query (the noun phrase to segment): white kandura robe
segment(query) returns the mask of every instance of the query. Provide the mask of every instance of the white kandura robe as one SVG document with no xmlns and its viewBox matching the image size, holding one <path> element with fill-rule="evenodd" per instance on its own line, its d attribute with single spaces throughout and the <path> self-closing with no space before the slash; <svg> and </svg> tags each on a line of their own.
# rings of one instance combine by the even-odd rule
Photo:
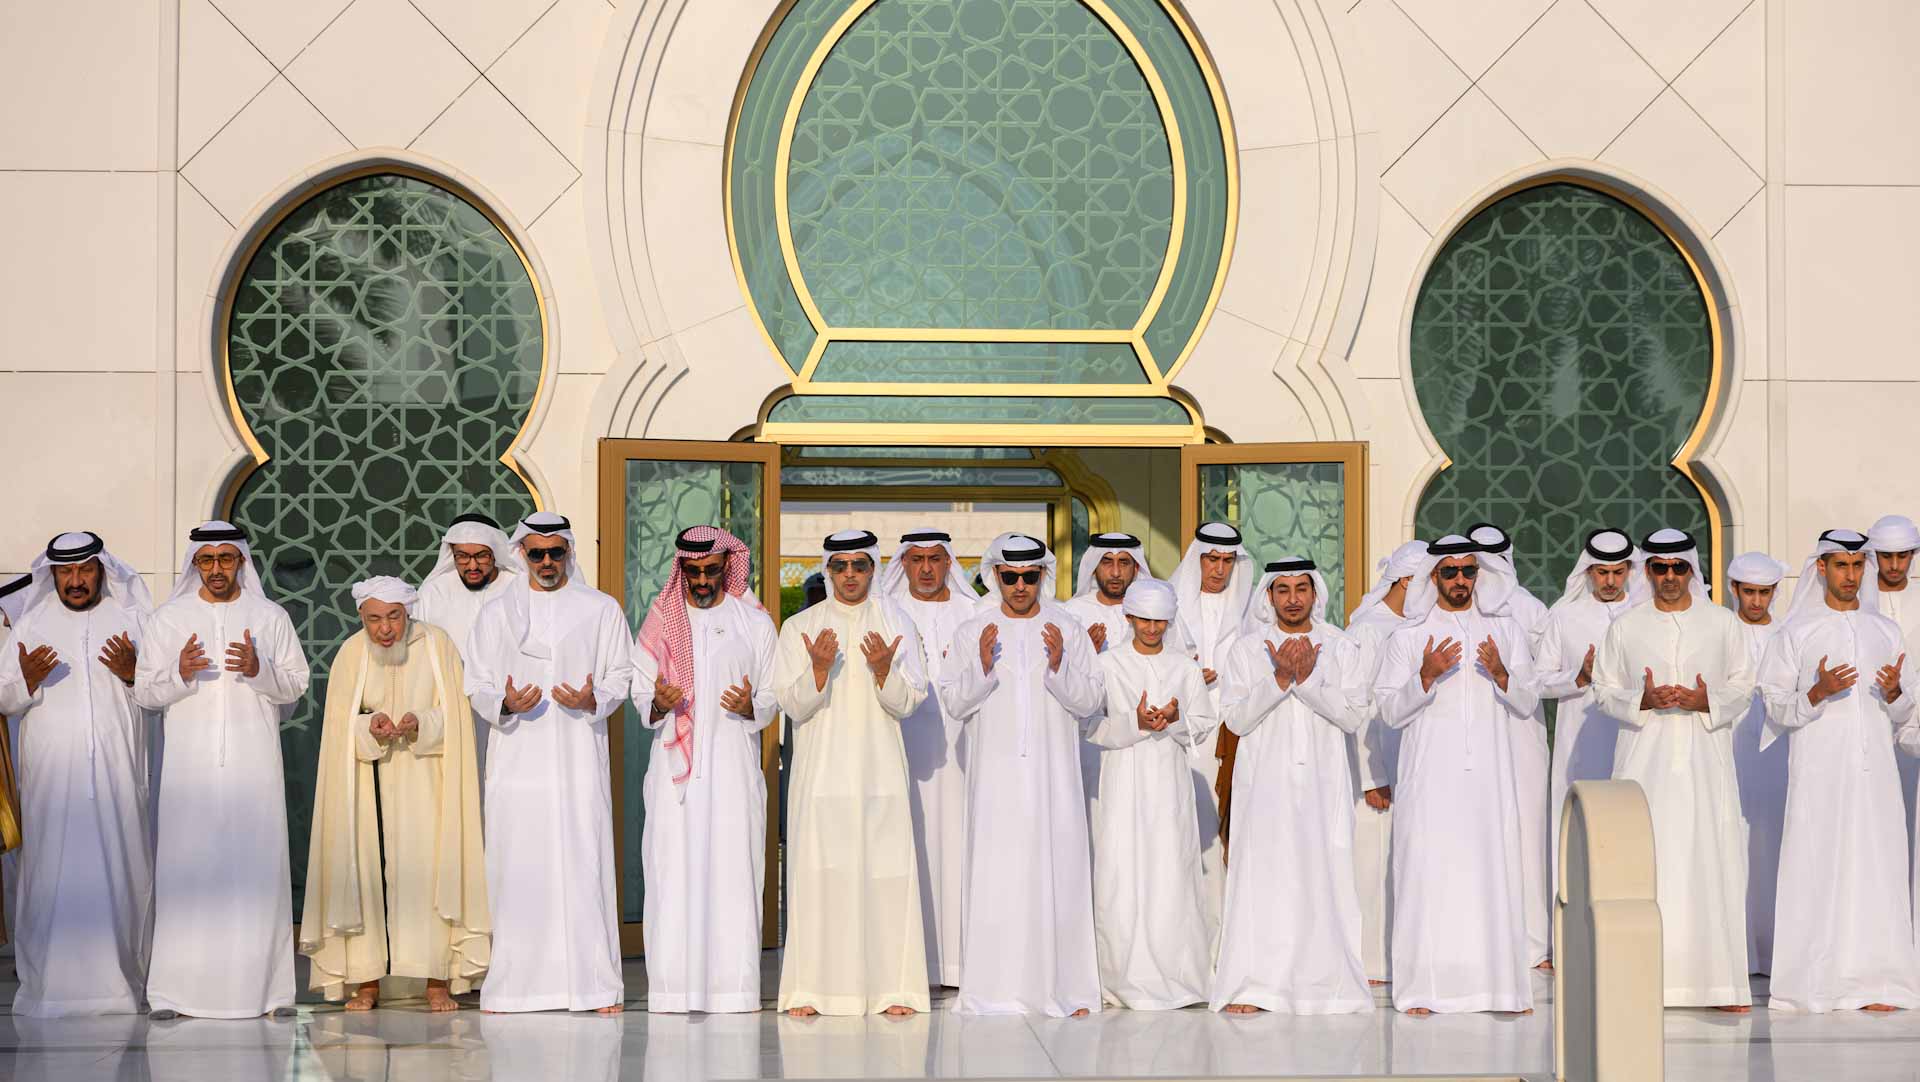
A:
<svg viewBox="0 0 1920 1082">
<path fill-rule="evenodd" d="M 979 610 L 978 596 L 952 597 L 944 601 L 922 601 L 904 595 L 895 602 L 916 628 L 930 693 L 900 726 L 912 785 L 910 791 L 929 979 L 938 985 L 957 986 L 960 982 L 960 944 L 962 900 L 965 886 L 967 764 L 968 756 L 964 725 L 942 703 L 938 685 L 947 664 L 955 663 L 946 651 L 956 629 Z"/>
<path fill-rule="evenodd" d="M 1387 636 L 1404 623 L 1404 618 L 1382 604 L 1358 615 L 1347 631 L 1362 645 L 1368 671 L 1358 674 L 1368 697 L 1369 718 L 1359 731 L 1348 737 L 1349 774 L 1354 793 L 1354 871 L 1361 916 L 1362 960 L 1369 981 L 1391 981 L 1390 944 L 1393 915 L 1391 869 L 1393 803 L 1402 733 L 1381 721 L 1371 699 L 1371 689 Z M 1384 787 L 1389 789 L 1389 807 L 1377 810 L 1366 803 L 1365 792 Z"/>
<path fill-rule="evenodd" d="M 1542 698 L 1558 700 L 1551 764 L 1550 793 L 1546 819 L 1549 851 L 1548 884 L 1557 891 L 1559 825 L 1572 782 L 1611 779 L 1620 724 L 1599 702 L 1591 685 L 1582 688 L 1577 681 L 1589 647 L 1594 648 L 1597 667 L 1598 650 L 1613 622 L 1633 607 L 1624 596 L 1616 602 L 1601 602 L 1588 590 L 1572 601 L 1554 605 L 1540 636 L 1536 662 Z"/>
<path fill-rule="evenodd" d="M 1920 1008 L 1920 955 L 1916 955 L 1907 869 L 1910 854 L 1893 748 L 1893 730 L 1914 714 L 1913 696 L 1904 693 L 1890 705 L 1883 700 L 1874 676 L 1905 650 L 1897 624 L 1875 612 L 1833 610 L 1822 605 L 1790 620 L 1773 638 L 1759 675 L 1769 706 L 1768 739 L 1791 732 L 1785 824 L 1780 856 L 1770 1007 L 1817 1012 L 1853 1009 L 1876 1003 Z M 1830 670 L 1847 663 L 1859 670 L 1856 685 L 1813 706 L 1805 698 L 1823 656 Z M 1820 588 L 1816 578 L 1803 588 Z"/>
<path fill-rule="evenodd" d="M 1244 1003 L 1270 1011 L 1312 1015 L 1370 1012 L 1375 1007 L 1362 957 L 1362 919 L 1352 856 L 1354 798 L 1348 756 L 1349 739 L 1368 721 L 1373 660 L 1363 643 L 1328 625 L 1315 624 L 1306 637 L 1321 650 L 1308 679 L 1281 690 L 1266 645 L 1280 646 L 1289 636 L 1275 625 L 1264 635 L 1245 634 L 1234 643 L 1224 674 L 1225 723 L 1240 737 L 1233 778 L 1234 831 L 1218 964 L 1210 995 L 1211 1010 Z"/>
<path fill-rule="evenodd" d="M 1211 958 L 1197 836 L 1184 825 L 1194 818 L 1194 798 L 1186 748 L 1208 741 L 1216 723 L 1199 665 L 1173 650 L 1141 655 L 1130 643 L 1112 646 L 1098 658 L 1104 681 L 1105 707 L 1087 735 L 1103 751 L 1101 791 L 1092 806 L 1092 832 L 1096 952 L 1104 1001 L 1137 1010 L 1176 1009 L 1206 1000 Z M 1150 709 L 1178 702 L 1180 718 L 1159 732 L 1141 731 L 1136 713 L 1143 691 Z"/>
<path fill-rule="evenodd" d="M 1920 651 L 1913 648 L 1920 641 L 1920 589 L 1914 588 L 1909 580 L 1908 589 L 1888 592 L 1882 585 L 1877 592 L 1879 611 L 1900 627 L 1904 652 L 1910 654 L 1905 672 L 1920 668 Z M 1914 828 L 1920 824 L 1920 758 L 1907 755 L 1896 755 L 1896 764 L 1901 780 L 1904 802 L 1909 824 L 1909 846 L 1920 846 L 1920 831 Z M 1920 872 L 1920 864 L 1915 865 L 1916 872 Z"/>
<path fill-rule="evenodd" d="M 672 714 L 654 722 L 650 707 L 658 665 L 646 650 L 634 650 L 635 715 L 654 740 L 643 783 L 644 820 L 641 843 L 644 891 L 643 912 L 649 1012 L 756 1012 L 761 1006 L 761 952 L 767 811 L 766 779 L 761 766 L 761 732 L 778 714 L 774 694 L 775 627 L 769 614 L 740 598 L 725 596 L 711 610 L 687 606 L 693 648 L 694 700 L 693 772 L 681 786 L 673 782 L 684 761 L 665 742 L 673 737 Z M 745 679 L 752 683 L 751 717 L 725 711 L 721 698 Z"/>
<path fill-rule="evenodd" d="M 1089 631 L 1096 625 L 1104 628 L 1105 646 L 1097 649 L 1096 653 L 1102 655 L 1131 641 L 1132 631 L 1120 605 L 1107 605 L 1100 602 L 1097 590 L 1062 602 L 1062 606 Z M 1090 730 L 1097 718 L 1086 719 L 1079 748 L 1084 790 L 1090 818 L 1099 793 L 1099 775 L 1105 749 L 1092 741 Z M 1174 629 L 1170 627 L 1168 644 L 1174 643 Z"/>
<path fill-rule="evenodd" d="M 794 738 L 787 838 L 788 918 L 778 1001 L 780 1011 L 811 1007 L 823 1015 L 878 1014 L 895 1005 L 926 1012 L 930 1001 L 906 755 L 900 727 L 928 694 L 914 625 L 886 601 L 870 598 L 855 606 L 830 598 L 790 617 L 780 631 L 773 686 Z M 840 648 L 823 686 L 817 686 L 803 635 L 816 641 L 831 628 Z M 885 683 L 877 687 L 861 646 L 868 633 L 898 644 Z"/>
<path fill-rule="evenodd" d="M 1217 784 L 1221 765 L 1215 740 L 1187 749 L 1194 776 L 1197 836 L 1201 847 L 1203 879 L 1206 887 L 1209 940 L 1217 947 L 1224 900 L 1226 875 L 1225 848 L 1220 837 L 1220 810 Z M 1243 613 L 1229 610 L 1226 592 L 1200 593 L 1196 614 L 1182 614 L 1181 618 L 1193 639 L 1196 658 L 1203 669 L 1213 669 L 1216 679 L 1208 686 L 1215 717 L 1219 717 L 1226 659 Z"/>
<path fill-rule="evenodd" d="M 1532 965 L 1550 960 L 1552 944 L 1552 892 L 1549 836 L 1557 833 L 1558 820 L 1549 818 L 1551 755 L 1543 703 L 1534 709 L 1535 725 L 1514 729 L 1514 766 L 1520 800 L 1526 928 Z M 1539 659 L 1550 610 L 1527 590 L 1516 587 L 1507 611 L 1524 631 L 1531 656 Z M 1466 657 L 1473 657 L 1473 647 L 1469 645 Z M 1536 663 L 1536 673 L 1543 672 Z"/>
<path fill-rule="evenodd" d="M 502 568 L 493 581 L 481 590 L 468 590 L 457 573 L 429 580 L 421 585 L 418 600 L 410 609 L 411 619 L 433 624 L 444 630 L 461 653 L 463 665 L 472 628 L 485 604 L 495 599 L 515 581 L 510 570 Z M 476 711 L 472 718 L 475 734 L 475 757 L 477 777 L 486 778 L 486 755 L 491 726 Z"/>
<path fill-rule="evenodd" d="M 1077 751 L 1081 720 L 1102 708 L 1104 693 L 1092 647 L 1081 625 L 1059 604 L 1043 602 L 1033 617 L 1014 619 L 995 606 L 962 623 L 949 647 L 940 694 L 949 711 L 968 725 L 968 877 L 962 920 L 962 979 L 955 1009 L 978 1014 L 1039 1012 L 1058 1017 L 1101 1008 L 1095 947 L 1089 838 Z M 1050 621 L 1063 632 L 1064 652 L 1060 669 L 1050 671 L 1041 635 Z M 999 628 L 992 673 L 981 670 L 979 641 L 988 624 Z"/>
<path fill-rule="evenodd" d="M 25 627 L 8 634 L 0 651 L 0 712 L 19 728 L 14 747 L 23 842 L 17 851 L 16 911 L 9 924 L 19 985 L 11 1009 L 16 1016 L 49 1018 L 138 1011 L 144 996 L 152 918 L 153 869 L 148 798 L 148 724 L 125 685 L 97 660 L 109 638 L 126 633 L 144 658 L 148 650 L 144 615 L 107 596 L 87 612 L 73 612 L 52 597 Z M 19 648 L 35 649 L 51 645 L 60 662 L 30 698 L 19 665 Z"/>
<path fill-rule="evenodd" d="M 1766 699 L 1757 686 L 1745 712 L 1733 727 L 1733 755 L 1747 837 L 1747 876 L 1746 908 L 1749 973 L 1771 973 L 1780 849 L 1784 827 L 1790 741 L 1784 736 L 1762 749 L 1767 717 Z M 1765 625 L 1739 624 L 1751 663 L 1758 674 L 1767 648 L 1781 624 L 1778 620 Z"/>
<path fill-rule="evenodd" d="M 485 783 L 488 886 L 493 918 L 492 964 L 482 990 L 482 1009 L 491 1011 L 590 1010 L 617 1004 L 623 995 L 612 833 L 607 717 L 627 698 L 633 672 L 633 639 L 616 601 L 599 591 L 572 581 L 558 591 L 537 591 L 520 582 L 482 610 L 467 649 L 467 689 L 473 708 L 494 725 Z M 517 689 L 531 684 L 543 689 L 539 702 L 525 713 L 501 716 L 504 688 L 510 675 Z M 551 688 L 561 683 L 579 689 L 591 672 L 596 702 L 589 711 L 576 711 L 554 701 Z M 522 604 L 527 625 L 524 642 L 514 634 Z"/>
<path fill-rule="evenodd" d="M 134 696 L 147 708 L 164 711 L 156 857 L 154 947 L 147 989 L 150 1006 L 197 1018 L 246 1018 L 293 1005 L 295 994 L 290 875 L 280 730 L 284 709 L 308 691 L 309 665 L 290 619 L 280 605 L 244 591 L 232 602 L 211 603 L 192 593 L 163 605 L 152 615 L 140 660 Z M 248 677 L 225 671 L 226 650 L 250 630 L 260 662 L 259 675 Z M 185 684 L 179 674 L 179 651 L 195 635 L 212 666 Z"/>
<path fill-rule="evenodd" d="M 1437 606 L 1423 618 L 1408 623 L 1388 638 L 1373 686 L 1381 719 L 1403 731 L 1398 777 L 1393 855 L 1393 999 L 1396 1009 L 1426 1008 L 1435 1012 L 1522 1011 L 1533 1008 L 1523 877 L 1531 866 L 1522 854 L 1520 787 L 1514 757 L 1513 727 L 1536 725 L 1537 687 L 1525 634 L 1510 617 L 1487 617 L 1475 610 L 1451 613 Z M 1449 637 L 1462 645 L 1461 661 L 1423 691 L 1419 670 L 1429 636 L 1436 647 Z M 1477 647 L 1491 634 L 1510 676 L 1505 693 L 1477 663 Z"/>
<path fill-rule="evenodd" d="M 1604 709 L 1620 722 L 1613 778 L 1638 782 L 1648 802 L 1655 842 L 1657 898 L 1661 912 L 1666 1006 L 1750 1005 L 1746 927 L 1746 846 L 1733 753 L 1733 725 L 1746 713 L 1754 686 L 1754 670 L 1736 617 L 1728 609 L 1691 595 L 1687 609 L 1662 612 L 1653 601 L 1644 601 L 1613 622 L 1595 659 L 1593 688 Z M 1655 685 L 1694 686 L 1697 675 L 1708 688 L 1709 710 L 1703 714 L 1678 708 L 1643 710 L 1640 705 L 1648 669 Z"/>
</svg>

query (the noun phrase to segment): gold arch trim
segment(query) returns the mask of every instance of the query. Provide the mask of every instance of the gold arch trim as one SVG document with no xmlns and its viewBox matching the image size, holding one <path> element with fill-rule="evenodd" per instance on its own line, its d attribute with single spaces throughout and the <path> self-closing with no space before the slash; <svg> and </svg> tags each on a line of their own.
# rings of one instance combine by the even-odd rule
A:
<svg viewBox="0 0 1920 1082">
<path fill-rule="evenodd" d="M 239 259 L 231 267 L 216 315 L 215 328 L 220 336 L 220 372 L 229 417 L 254 461 L 227 483 L 221 502 L 221 515 L 230 517 L 240 491 L 251 475 L 270 460 L 239 406 L 230 360 L 230 323 L 238 292 L 246 271 L 269 236 L 291 215 L 324 192 L 345 183 L 375 175 L 396 175 L 428 184 L 457 197 L 486 217 L 510 246 L 523 267 L 534 292 L 541 332 L 541 363 L 535 393 L 526 417 L 497 460 L 519 478 L 532 498 L 537 511 L 547 507 L 539 487 L 512 457 L 521 447 L 546 395 L 552 357 L 549 307 L 541 282 L 521 245 L 503 219 L 473 191 L 452 179 L 412 166 L 389 163 L 350 168 L 319 183 L 288 194 L 285 204 L 253 228 L 255 232 Z"/>
</svg>

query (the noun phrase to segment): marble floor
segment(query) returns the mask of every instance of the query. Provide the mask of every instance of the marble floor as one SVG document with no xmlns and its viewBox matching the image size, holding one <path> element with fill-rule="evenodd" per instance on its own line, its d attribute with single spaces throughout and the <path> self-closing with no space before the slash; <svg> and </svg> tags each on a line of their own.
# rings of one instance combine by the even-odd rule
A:
<svg viewBox="0 0 1920 1082">
<path fill-rule="evenodd" d="M 629 1011 L 617 1017 L 563 1014 L 484 1016 L 476 1010 L 433 1016 L 417 1001 L 397 1000 L 371 1014 L 349 1015 L 328 1004 L 303 1002 L 293 1020 L 151 1022 L 143 1016 L 47 1021 L 0 1015 L 0 1081 L 347 1079 L 359 1080 L 492 1079 L 658 1079 L 997 1077 L 1191 1078 L 1374 1075 L 1487 1075 L 1546 1079 L 1551 1065 L 1551 983 L 1536 977 L 1540 1009 L 1531 1017 L 1471 1016 L 1408 1018 L 1383 1005 L 1371 1014 L 1327 1018 L 1229 1017 L 1195 1010 L 1161 1013 L 1110 1012 L 1079 1020 L 965 1017 L 943 1010 L 901 1021 L 882 1018 L 794 1020 L 772 1014 L 696 1016 L 646 1014 L 644 969 L 635 961 L 628 966 Z M 1669 1011 L 1666 1016 L 1668 1078 L 1688 1082 L 1791 1079 L 1920 1082 L 1920 1011 L 1895 1014 L 1771 1015 L 1763 1008 L 1744 1018 L 1707 1011 Z M 0 1003 L 10 1003 L 14 987 L 0 958 Z M 773 990 L 777 954 L 769 953 L 767 988 Z"/>
</svg>

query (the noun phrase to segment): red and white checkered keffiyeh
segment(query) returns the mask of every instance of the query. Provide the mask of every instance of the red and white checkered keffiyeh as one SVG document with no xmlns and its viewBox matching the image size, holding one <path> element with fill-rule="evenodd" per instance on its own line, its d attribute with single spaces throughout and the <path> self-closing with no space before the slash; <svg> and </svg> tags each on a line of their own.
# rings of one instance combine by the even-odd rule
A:
<svg viewBox="0 0 1920 1082">
<path fill-rule="evenodd" d="M 714 540 L 713 548 L 705 551 L 676 550 L 671 575 L 651 605 L 638 635 L 638 646 L 655 659 L 661 677 L 686 693 L 673 712 L 673 734 L 666 745 L 679 753 L 681 761 L 673 776 L 674 785 L 683 785 L 691 776 L 694 760 L 694 735 L 693 730 L 695 677 L 691 626 L 687 612 L 686 581 L 680 561 L 721 552 L 729 553 L 723 585 L 725 593 L 765 609 L 749 589 L 752 553 L 746 544 L 724 530 L 711 526 L 696 526 L 681 533 L 679 540 L 695 542 Z"/>
</svg>

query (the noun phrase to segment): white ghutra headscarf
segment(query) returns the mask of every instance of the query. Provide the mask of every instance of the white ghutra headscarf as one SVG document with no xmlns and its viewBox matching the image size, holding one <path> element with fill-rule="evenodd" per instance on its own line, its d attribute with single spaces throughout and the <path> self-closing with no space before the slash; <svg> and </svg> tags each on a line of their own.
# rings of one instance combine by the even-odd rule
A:
<svg viewBox="0 0 1920 1082">
<path fill-rule="evenodd" d="M 1699 557 L 1697 545 L 1692 536 L 1684 531 L 1671 528 L 1663 528 L 1648 535 L 1641 545 L 1643 565 L 1645 561 L 1656 559 L 1680 559 L 1691 565 L 1693 572 L 1689 581 L 1689 589 L 1694 597 L 1705 599 L 1709 597 L 1708 588 Z"/>
<path fill-rule="evenodd" d="M 1803 565 L 1786 618 L 1787 623 L 1826 612 L 1824 579 L 1816 567 L 1822 556 L 1837 553 L 1864 553 L 1866 558 L 1858 600 L 1862 612 L 1878 612 L 1878 590 L 1877 557 L 1865 534 L 1849 529 L 1829 529 L 1821 534 L 1814 548 Z"/>
<path fill-rule="evenodd" d="M 925 528 L 901 535 L 895 554 L 882 573 L 878 593 L 896 600 L 912 599 L 905 558 L 911 549 L 939 547 L 947 553 L 949 561 L 946 583 L 952 598 L 974 600 L 977 595 L 962 568 L 950 534 L 933 528 Z"/>
<path fill-rule="evenodd" d="M 1094 535 L 1089 539 L 1087 551 L 1075 571 L 1076 579 L 1074 597 L 1085 596 L 1098 588 L 1093 576 L 1103 557 L 1109 553 L 1122 553 L 1131 557 L 1138 569 L 1134 582 L 1156 581 L 1148 566 L 1143 543 L 1139 538 L 1129 534 L 1109 532 Z"/>
<path fill-rule="evenodd" d="M 1276 578 L 1309 575 L 1315 590 L 1315 598 L 1311 611 L 1311 624 L 1319 626 L 1325 625 L 1329 599 L 1328 584 L 1312 559 L 1299 556 L 1287 556 L 1280 560 L 1267 563 L 1261 578 L 1250 596 L 1242 626 L 1243 634 L 1260 635 L 1270 633 L 1278 624 L 1278 617 L 1267 594 Z"/>
<path fill-rule="evenodd" d="M 981 600 L 982 609 L 998 609 L 1001 603 L 1001 585 L 997 572 L 1001 566 L 1016 567 L 1036 566 L 1041 569 L 1040 598 L 1043 604 L 1056 596 L 1057 560 L 1040 540 L 1027 535 L 1009 532 L 996 537 L 982 557 L 978 572 L 989 591 Z"/>
<path fill-rule="evenodd" d="M 268 599 L 263 578 L 257 566 L 245 531 L 224 520 L 211 520 L 189 531 L 189 543 L 183 558 L 181 570 L 168 599 L 169 603 L 196 594 L 203 583 L 194 562 L 202 550 L 223 545 L 234 545 L 240 552 L 239 564 L 235 571 L 242 593 L 264 601 Z"/>
<path fill-rule="evenodd" d="M 1592 531 L 1587 535 L 1572 570 L 1566 579 L 1564 592 L 1553 607 L 1558 608 L 1591 596 L 1591 586 L 1587 572 L 1593 566 L 1625 562 L 1629 564 L 1627 580 L 1626 600 L 1631 606 L 1650 599 L 1651 589 L 1643 570 L 1644 555 L 1624 531 L 1611 528 L 1601 528 Z"/>
<path fill-rule="evenodd" d="M 133 612 L 144 614 L 152 612 L 153 602 L 144 581 L 134 569 L 108 551 L 99 535 L 89 531 L 61 533 L 49 541 L 45 549 L 32 560 L 25 586 L 19 586 L 20 579 L 10 585 L 18 607 L 9 609 L 9 620 L 22 629 L 44 607 L 58 602 L 53 567 L 81 564 L 97 558 L 103 568 L 99 590 L 103 598 L 111 598 Z"/>
<path fill-rule="evenodd" d="M 455 545 L 484 545 L 492 551 L 498 573 L 511 576 L 524 575 L 526 570 L 520 548 L 485 514 L 467 513 L 453 519 L 442 539 L 436 564 L 422 581 L 421 590 L 441 578 L 458 574 L 453 552 Z"/>
</svg>

